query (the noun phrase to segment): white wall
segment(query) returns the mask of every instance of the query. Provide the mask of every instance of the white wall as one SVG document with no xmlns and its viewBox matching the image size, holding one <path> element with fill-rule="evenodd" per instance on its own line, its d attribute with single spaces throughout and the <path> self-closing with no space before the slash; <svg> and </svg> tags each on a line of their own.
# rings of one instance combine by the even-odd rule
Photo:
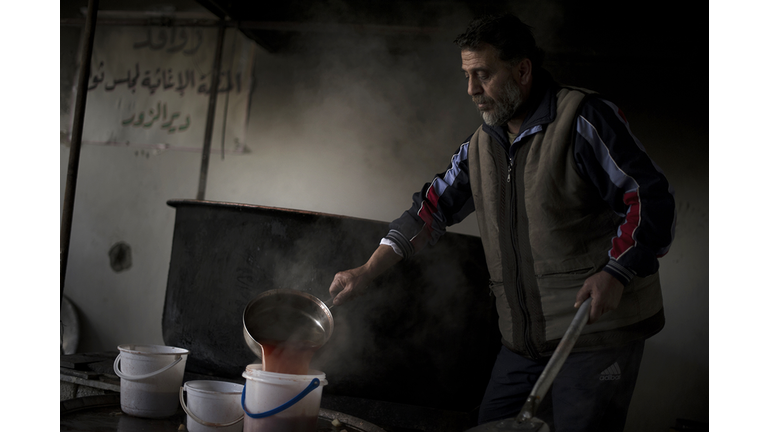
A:
<svg viewBox="0 0 768 432">
<path fill-rule="evenodd" d="M 171 197 L 194 197 L 198 186 L 195 177 L 199 172 L 200 160 L 199 154 L 186 153 L 164 154 L 146 157 L 147 152 L 126 147 L 83 146 L 81 154 L 65 293 L 81 312 L 81 336 L 79 352 L 115 350 L 119 344 L 136 343 L 162 344 L 161 320 L 171 247 L 174 211 L 164 203 Z M 120 240 L 129 244 L 132 251 L 132 267 L 117 273 L 111 269 L 108 253 L 111 247 Z M 65 179 L 68 149 L 62 148 L 62 183 Z"/>
<path fill-rule="evenodd" d="M 428 47 L 392 58 L 381 41 L 351 44 L 348 51 L 335 50 L 298 55 L 274 56 L 259 48 L 256 61 L 256 85 L 249 127 L 248 154 L 220 154 L 213 142 L 205 199 L 317 211 L 387 221 L 395 218 L 410 206 L 411 195 L 435 173 L 444 170 L 454 149 L 477 127 L 478 117 L 471 103 L 466 103 L 459 61 L 450 45 L 441 50 Z M 84 314 L 80 351 L 112 350 L 122 343 L 163 343 L 160 325 L 172 238 L 174 210 L 166 205 L 168 199 L 195 198 L 200 170 L 201 153 L 86 144 L 82 148 L 65 293 Z M 108 250 L 121 240 L 132 248 L 133 267 L 116 273 L 109 265 Z M 67 144 L 61 144 L 61 187 L 62 205 L 69 151 Z M 477 229 L 472 217 L 453 231 L 476 235 Z M 445 75 L 454 77 L 447 87 Z"/>
<path fill-rule="evenodd" d="M 274 56 L 262 52 L 257 58 L 257 89 L 254 96 L 248 145 L 252 153 L 246 156 L 212 156 L 207 197 L 213 199 L 319 211 L 382 220 L 394 219 L 410 206 L 411 195 L 435 173 L 445 170 L 451 154 L 477 127 L 477 116 L 472 105 L 466 103 L 460 64 L 451 46 L 446 49 L 426 48 L 391 58 L 382 42 L 370 41 L 366 43 L 350 43 L 346 53 L 340 50 L 312 51 L 299 56 Z M 475 225 L 465 224 L 458 230 L 477 233 Z"/>
<path fill-rule="evenodd" d="M 410 195 L 435 173 L 444 170 L 453 151 L 481 122 L 465 93 L 458 54 L 449 43 L 415 45 L 393 57 L 382 41 L 357 39 L 341 43 L 346 50 L 330 50 L 320 45 L 300 55 L 271 55 L 257 48 L 256 86 L 249 128 L 248 155 L 226 154 L 223 160 L 215 149 L 211 157 L 206 199 L 319 211 L 387 221 L 399 216 L 410 204 Z M 119 343 L 162 343 L 161 318 L 170 255 L 174 210 L 165 204 L 168 199 L 195 197 L 200 165 L 200 153 L 169 152 L 157 153 L 133 148 L 85 145 L 82 151 L 65 293 L 80 309 L 83 320 L 80 351 L 114 350 Z M 627 431 L 668 430 L 676 418 L 708 420 L 708 171 L 705 152 L 708 140 L 706 124 L 672 117 L 648 108 L 651 102 L 624 109 L 634 130 L 677 190 L 678 225 L 675 243 L 661 263 L 667 325 L 660 334 L 648 341 Z M 119 240 L 132 246 L 133 267 L 117 274 L 109 267 L 108 249 Z M 457 232 L 477 234 L 474 217 L 454 228 Z M 62 198 L 69 150 L 61 145 Z"/>
</svg>

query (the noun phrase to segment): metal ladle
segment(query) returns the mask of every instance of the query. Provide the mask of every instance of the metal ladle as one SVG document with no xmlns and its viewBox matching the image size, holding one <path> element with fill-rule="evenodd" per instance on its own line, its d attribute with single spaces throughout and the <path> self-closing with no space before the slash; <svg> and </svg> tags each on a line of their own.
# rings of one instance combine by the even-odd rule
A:
<svg viewBox="0 0 768 432">
<path fill-rule="evenodd" d="M 334 322 L 330 309 L 327 305 L 316 297 L 306 292 L 289 289 L 274 289 L 262 293 L 249 302 L 243 313 L 243 332 L 245 341 L 248 346 L 258 357 L 263 359 L 263 348 L 259 341 L 280 341 L 297 340 L 306 341 L 317 346 L 322 346 L 327 342 L 333 332 Z"/>
</svg>

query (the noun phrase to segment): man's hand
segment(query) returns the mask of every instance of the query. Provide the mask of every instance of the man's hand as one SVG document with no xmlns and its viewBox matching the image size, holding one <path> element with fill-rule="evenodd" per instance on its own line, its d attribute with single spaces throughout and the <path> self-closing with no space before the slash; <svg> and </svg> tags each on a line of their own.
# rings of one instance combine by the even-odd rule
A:
<svg viewBox="0 0 768 432">
<path fill-rule="evenodd" d="M 329 291 L 334 300 L 333 305 L 341 305 L 361 294 L 371 282 L 375 278 L 401 260 L 402 258 L 394 252 L 390 246 L 380 245 L 364 265 L 353 269 L 340 272 L 336 274 L 330 286 Z"/>
<path fill-rule="evenodd" d="M 367 287 L 371 280 L 367 275 L 364 266 L 336 273 L 330 286 L 329 291 L 334 300 L 333 305 L 340 305 L 356 297 Z"/>
<path fill-rule="evenodd" d="M 593 299 L 590 309 L 589 318 L 587 324 L 591 324 L 595 322 L 605 313 L 617 308 L 621 299 L 624 287 L 621 282 L 606 272 L 600 271 L 587 279 L 577 294 L 575 308 L 579 308 L 586 299 L 591 297 Z"/>
</svg>

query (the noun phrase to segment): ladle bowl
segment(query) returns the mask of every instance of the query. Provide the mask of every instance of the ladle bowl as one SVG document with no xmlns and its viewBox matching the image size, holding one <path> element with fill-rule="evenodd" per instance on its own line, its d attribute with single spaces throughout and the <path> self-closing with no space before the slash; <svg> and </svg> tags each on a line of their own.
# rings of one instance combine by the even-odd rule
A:
<svg viewBox="0 0 768 432">
<path fill-rule="evenodd" d="M 243 313 L 243 332 L 245 341 L 248 346 L 259 358 L 263 359 L 263 348 L 261 343 L 280 341 L 293 341 L 308 342 L 319 347 L 325 344 L 333 333 L 334 321 L 328 306 L 316 297 L 306 292 L 289 289 L 275 289 L 263 292 L 249 302 Z"/>
</svg>

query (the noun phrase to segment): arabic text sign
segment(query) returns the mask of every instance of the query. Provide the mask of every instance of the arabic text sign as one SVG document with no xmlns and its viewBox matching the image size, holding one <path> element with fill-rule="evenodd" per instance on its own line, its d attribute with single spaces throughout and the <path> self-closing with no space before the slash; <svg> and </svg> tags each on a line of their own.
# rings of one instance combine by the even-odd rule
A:
<svg viewBox="0 0 768 432">
<path fill-rule="evenodd" d="M 158 27 L 126 27 L 98 27 L 95 35 L 83 138 L 87 142 L 151 146 L 162 144 L 171 148 L 202 148 L 210 92 L 216 36 L 216 28 Z M 254 45 L 234 30 L 228 30 L 225 40 L 217 97 L 217 108 L 212 145 L 233 151 L 245 144 L 250 78 L 250 63 Z"/>
</svg>

